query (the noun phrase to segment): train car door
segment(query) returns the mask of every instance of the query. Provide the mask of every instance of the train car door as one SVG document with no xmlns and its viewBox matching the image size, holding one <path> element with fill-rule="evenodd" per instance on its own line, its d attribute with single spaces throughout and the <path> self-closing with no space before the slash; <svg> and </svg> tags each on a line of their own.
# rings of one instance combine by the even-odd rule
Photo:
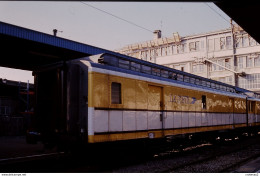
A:
<svg viewBox="0 0 260 176">
<path fill-rule="evenodd" d="M 163 133 L 164 123 L 163 112 L 164 108 L 163 97 L 163 88 L 159 86 L 149 85 L 148 86 L 148 130 L 156 130 L 161 129 L 162 131 L 161 135 L 164 136 Z M 151 137 L 153 136 L 148 136 Z"/>
<path fill-rule="evenodd" d="M 55 135 L 60 132 L 64 132 L 66 129 L 66 119 L 65 115 L 66 111 L 66 100 L 65 80 L 64 82 L 65 76 L 63 63 L 59 63 L 55 64 L 46 66 L 34 71 L 35 81 L 35 107 L 36 127 L 37 131 L 42 134 L 42 140 L 47 143 L 49 142 L 53 143 L 56 140 Z"/>
<path fill-rule="evenodd" d="M 256 122 L 256 102 L 254 101 L 248 101 L 248 125 L 251 126 L 255 124 Z"/>
<path fill-rule="evenodd" d="M 68 64 L 67 83 L 67 133 L 73 136 L 80 136 L 84 138 L 88 137 L 87 136 L 86 134 L 87 132 L 87 127 L 88 101 L 88 76 L 87 78 L 88 72 L 88 68 L 76 63 L 77 64 Z"/>
</svg>

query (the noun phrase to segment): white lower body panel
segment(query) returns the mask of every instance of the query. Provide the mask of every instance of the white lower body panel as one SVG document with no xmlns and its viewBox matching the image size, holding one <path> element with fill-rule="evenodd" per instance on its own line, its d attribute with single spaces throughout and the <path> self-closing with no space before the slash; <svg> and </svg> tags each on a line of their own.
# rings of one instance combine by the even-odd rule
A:
<svg viewBox="0 0 260 176">
<path fill-rule="evenodd" d="M 89 136 L 95 133 L 119 132 L 124 131 L 145 131 L 150 130 L 171 129 L 201 127 L 237 124 L 246 123 L 246 114 L 219 113 L 192 112 L 163 112 L 163 119 L 161 122 L 160 115 L 161 112 L 157 111 L 133 111 L 125 110 L 127 111 L 113 110 L 94 110 L 94 108 L 89 108 L 88 127 Z M 253 116 L 249 118 L 253 122 L 260 121 L 260 116 Z"/>
</svg>

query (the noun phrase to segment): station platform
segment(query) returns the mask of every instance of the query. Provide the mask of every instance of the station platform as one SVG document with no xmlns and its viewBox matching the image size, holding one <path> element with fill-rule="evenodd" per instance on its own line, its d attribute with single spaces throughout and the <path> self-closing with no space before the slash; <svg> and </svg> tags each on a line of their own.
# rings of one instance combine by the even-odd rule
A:
<svg viewBox="0 0 260 176">
<path fill-rule="evenodd" d="M 26 141 L 26 137 L 24 136 L 2 136 L 4 137 L 0 137 L 0 162 L 5 160 L 14 158 L 30 156 L 34 155 L 38 155 L 52 153 L 56 151 L 56 149 L 49 149 L 47 150 L 45 149 L 43 144 L 39 142 L 35 144 L 27 144 Z"/>
</svg>

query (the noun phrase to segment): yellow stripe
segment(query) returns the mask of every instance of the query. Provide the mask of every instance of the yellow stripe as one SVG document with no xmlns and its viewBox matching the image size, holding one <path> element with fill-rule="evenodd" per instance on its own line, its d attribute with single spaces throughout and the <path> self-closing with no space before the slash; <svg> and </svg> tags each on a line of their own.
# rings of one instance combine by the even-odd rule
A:
<svg viewBox="0 0 260 176">
<path fill-rule="evenodd" d="M 260 126 L 260 122 L 256 122 L 254 123 L 249 123 L 249 126 Z"/>
<path fill-rule="evenodd" d="M 235 125 L 226 125 L 218 126 L 204 127 L 200 127 L 181 129 L 162 130 L 138 132 L 121 133 L 107 134 L 103 134 L 89 135 L 88 138 L 88 142 L 91 143 L 106 142 L 124 140 L 139 139 L 144 138 L 148 138 L 148 134 L 151 133 L 155 134 L 154 135 L 154 138 L 161 138 L 161 137 L 174 135 L 185 134 L 194 133 L 211 131 L 224 130 L 236 128 L 246 127 L 248 125 L 244 124 L 239 124 Z M 260 123 L 257 124 L 260 125 Z"/>
</svg>

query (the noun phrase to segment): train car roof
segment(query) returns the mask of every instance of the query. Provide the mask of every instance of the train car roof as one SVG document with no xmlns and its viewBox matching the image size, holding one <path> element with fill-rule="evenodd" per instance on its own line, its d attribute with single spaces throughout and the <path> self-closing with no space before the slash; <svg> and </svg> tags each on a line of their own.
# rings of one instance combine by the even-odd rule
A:
<svg viewBox="0 0 260 176">
<path fill-rule="evenodd" d="M 82 59 L 90 61 L 94 67 L 100 67 L 105 68 L 100 65 L 105 65 L 111 70 L 121 71 L 121 72 L 143 76 L 150 78 L 153 78 L 166 81 L 174 82 L 176 83 L 190 86 L 200 88 L 207 90 L 212 90 L 220 92 L 224 92 L 228 93 L 243 95 L 254 98 L 255 99 L 259 99 L 260 101 L 260 94 L 241 88 L 224 83 L 210 79 L 199 76 L 171 68 L 146 61 L 135 58 L 117 53 L 115 54 L 102 53 L 102 54 L 95 55 L 83 58 L 80 59 Z M 151 67 L 151 69 L 156 69 L 160 71 L 160 76 L 156 75 L 154 75 L 151 73 L 145 73 L 141 71 L 141 70 L 136 73 L 132 70 L 130 64 L 132 63 L 139 64 L 145 66 Z M 171 78 L 167 78 L 162 76 L 161 71 L 171 72 L 177 75 L 182 75 L 183 79 L 183 82 L 178 79 L 174 80 Z M 126 68 L 126 64 L 124 67 L 120 67 L 119 60 L 128 61 L 129 63 L 129 68 Z M 190 80 L 193 79 L 194 81 L 193 83 L 190 81 L 189 82 L 185 81 L 185 77 Z M 199 80 L 199 84 L 196 83 L 196 80 Z"/>
</svg>

